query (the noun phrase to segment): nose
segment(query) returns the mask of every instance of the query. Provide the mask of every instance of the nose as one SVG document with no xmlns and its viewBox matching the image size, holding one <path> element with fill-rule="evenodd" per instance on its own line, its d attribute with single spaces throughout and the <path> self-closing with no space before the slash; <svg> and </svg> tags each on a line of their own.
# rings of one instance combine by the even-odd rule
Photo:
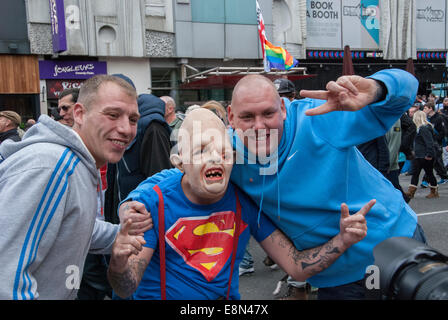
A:
<svg viewBox="0 0 448 320">
<path fill-rule="evenodd" d="M 221 153 L 216 149 L 214 149 L 211 153 L 210 157 L 210 161 L 214 163 L 220 163 L 222 159 Z"/>
<path fill-rule="evenodd" d="M 136 125 L 132 125 L 129 119 L 123 117 L 117 124 L 117 131 L 121 134 L 127 137 L 135 137 L 137 127 Z"/>
<path fill-rule="evenodd" d="M 254 130 L 266 129 L 264 128 L 266 128 L 264 120 L 265 119 L 261 116 L 257 116 L 255 117 L 254 126 Z"/>
</svg>

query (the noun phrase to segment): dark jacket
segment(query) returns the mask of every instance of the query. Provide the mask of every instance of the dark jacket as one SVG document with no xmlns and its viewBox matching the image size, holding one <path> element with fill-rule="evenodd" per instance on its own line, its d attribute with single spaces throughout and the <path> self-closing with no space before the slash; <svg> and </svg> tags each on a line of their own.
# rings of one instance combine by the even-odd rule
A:
<svg viewBox="0 0 448 320">
<path fill-rule="evenodd" d="M 164 118 L 165 108 L 165 104 L 162 100 L 155 96 L 150 94 L 141 94 L 138 99 L 139 112 L 141 117 L 138 122 L 137 135 L 125 152 L 123 158 L 115 165 L 109 163 L 107 175 L 108 187 L 106 192 L 105 215 L 106 220 L 114 223 L 118 223 L 117 214 L 118 204 L 146 178 L 164 169 L 168 169 L 172 167 L 169 159 L 171 148 L 170 136 L 171 130 Z"/>
<path fill-rule="evenodd" d="M 0 143 L 1 143 L 7 139 L 8 139 L 12 140 L 16 142 L 21 141 L 21 139 L 18 133 L 17 129 L 12 129 L 5 132 L 1 133 L 0 134 Z"/>
<path fill-rule="evenodd" d="M 386 136 L 382 136 L 377 138 L 357 146 L 357 147 L 367 161 L 374 167 L 379 171 L 385 175 L 389 170 L 390 165 L 389 162 L 389 151 L 385 137 Z"/>
<path fill-rule="evenodd" d="M 411 117 L 406 113 L 404 113 L 400 119 L 401 122 L 402 134 L 400 149 L 400 152 L 402 152 L 406 155 L 406 159 L 411 160 L 412 160 L 414 156 L 413 155 L 412 150 L 413 152 L 414 143 L 416 132 L 416 126 Z"/>
<path fill-rule="evenodd" d="M 440 147 L 441 145 L 442 147 L 443 138 L 446 136 L 447 130 L 446 126 L 445 128 L 445 123 L 444 119 L 442 115 L 436 112 L 435 114 L 428 119 L 431 124 L 433 124 L 435 136 L 436 140 Z"/>
<path fill-rule="evenodd" d="M 435 136 L 434 131 L 432 126 L 428 124 L 420 127 L 417 131 L 414 144 L 415 158 L 435 157 Z"/>
</svg>

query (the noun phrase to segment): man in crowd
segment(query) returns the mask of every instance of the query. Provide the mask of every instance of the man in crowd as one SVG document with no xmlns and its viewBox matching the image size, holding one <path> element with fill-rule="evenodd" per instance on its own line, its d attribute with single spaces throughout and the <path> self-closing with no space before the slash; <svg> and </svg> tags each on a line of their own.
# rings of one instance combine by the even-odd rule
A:
<svg viewBox="0 0 448 320">
<path fill-rule="evenodd" d="M 448 132 L 448 129 L 445 125 L 444 115 L 435 111 L 435 105 L 433 101 L 428 101 L 423 108 L 423 111 L 427 114 L 428 120 L 434 127 L 435 139 L 437 143 L 434 161 L 434 169 L 441 179 L 438 181 L 438 185 L 448 182 L 448 175 L 447 170 L 444 166 L 442 156 L 443 154 L 442 149 L 443 145 L 443 141 Z M 425 183 L 422 185 L 426 187 L 428 186 L 426 178 L 426 174 L 423 179 Z"/>
<path fill-rule="evenodd" d="M 0 210 L 0 224 L 4 227 L 0 236 L 0 264 L 2 268 L 0 275 L 0 299 L 73 299 L 76 295 L 87 253 L 109 253 L 119 227 L 96 219 L 100 181 L 98 169 L 108 162 L 114 163 L 120 160 L 126 148 L 135 136 L 139 117 L 135 90 L 124 81 L 112 76 L 101 75 L 90 78 L 83 84 L 78 101 L 73 107 L 73 129 L 57 123 L 45 115 L 40 116 L 38 123 L 29 130 L 25 139 L 18 143 L 3 143 L 0 147 L 0 196 L 2 203 Z M 130 221 L 125 228 L 130 230 Z"/>
<path fill-rule="evenodd" d="M 18 128 L 21 122 L 21 118 L 20 115 L 13 111 L 0 111 L 0 145 L 4 141 L 8 139 L 16 142 L 21 140 L 18 132 Z"/>
<path fill-rule="evenodd" d="M 163 96 L 159 98 L 165 102 L 165 114 L 164 116 L 166 121 L 170 127 L 172 131 L 173 139 L 175 139 L 171 141 L 177 141 L 178 131 L 181 125 L 183 120 L 176 114 L 176 104 L 173 98 L 169 96 Z"/>
<path fill-rule="evenodd" d="M 65 89 L 60 95 L 58 99 L 58 110 L 60 118 L 59 122 L 70 127 L 73 127 L 74 123 L 73 114 L 73 109 L 78 99 L 79 89 L 75 88 Z"/>
</svg>

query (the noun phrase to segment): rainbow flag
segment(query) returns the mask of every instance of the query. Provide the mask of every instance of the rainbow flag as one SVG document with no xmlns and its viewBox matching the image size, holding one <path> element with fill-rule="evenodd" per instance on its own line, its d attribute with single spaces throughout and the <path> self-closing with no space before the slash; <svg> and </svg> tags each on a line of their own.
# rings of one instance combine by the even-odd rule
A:
<svg viewBox="0 0 448 320">
<path fill-rule="evenodd" d="M 288 70 L 298 64 L 298 61 L 291 56 L 286 50 L 281 47 L 274 46 L 273 44 L 266 40 L 264 44 L 266 58 L 271 68 L 282 70 Z"/>
<path fill-rule="evenodd" d="M 258 1 L 256 0 L 256 6 L 258 25 L 259 36 L 261 44 L 262 51 L 265 71 L 269 72 L 271 68 L 282 70 L 288 70 L 298 64 L 298 61 L 291 56 L 286 50 L 281 47 L 275 46 L 267 40 L 265 30 L 264 21 Z"/>
</svg>

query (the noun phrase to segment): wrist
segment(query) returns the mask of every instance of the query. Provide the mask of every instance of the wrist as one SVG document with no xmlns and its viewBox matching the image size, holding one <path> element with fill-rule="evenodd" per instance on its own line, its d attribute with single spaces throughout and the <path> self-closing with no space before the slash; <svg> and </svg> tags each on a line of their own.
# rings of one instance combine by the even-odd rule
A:
<svg viewBox="0 0 448 320">
<path fill-rule="evenodd" d="M 383 82 L 378 80 L 373 79 L 374 82 L 375 80 L 375 85 L 376 89 L 375 90 L 375 94 L 373 99 L 373 103 L 374 103 L 385 100 L 388 92 L 387 88 Z"/>
<path fill-rule="evenodd" d="M 121 274 L 125 273 L 127 269 L 127 261 L 123 263 L 118 261 L 112 257 L 111 257 L 109 265 L 109 271 L 114 273 Z"/>
<path fill-rule="evenodd" d="M 341 253 L 346 251 L 350 246 L 343 241 L 343 237 L 341 233 L 340 233 L 334 237 L 333 240 L 334 247 L 340 248 L 339 249 Z"/>
</svg>

